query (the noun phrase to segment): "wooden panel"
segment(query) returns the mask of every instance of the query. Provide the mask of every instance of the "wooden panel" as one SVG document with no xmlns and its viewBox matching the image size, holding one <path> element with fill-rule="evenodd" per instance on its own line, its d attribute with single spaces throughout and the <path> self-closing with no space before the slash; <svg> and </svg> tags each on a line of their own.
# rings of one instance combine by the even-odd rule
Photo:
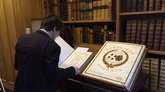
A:
<svg viewBox="0 0 165 92">
<path fill-rule="evenodd" d="M 5 78 L 6 76 L 6 70 L 4 62 L 3 54 L 2 49 L 2 45 L 0 45 L 0 76 L 1 78 Z M 1 35 L 2 35 L 0 31 L 0 44 L 2 44 L 2 39 Z M 1 27 L 1 21 L 0 23 L 0 29 Z M 0 8 L 1 8 L 1 7 L 0 6 Z"/>
<path fill-rule="evenodd" d="M 25 28 L 25 21 L 23 20 L 25 20 L 23 16 L 23 12 L 20 5 L 20 0 L 13 0 L 13 5 L 15 20 L 16 28 L 17 32 L 16 30 L 17 33 L 17 37 L 19 37 L 24 34 L 25 34 L 25 30 L 24 32 Z"/>
<path fill-rule="evenodd" d="M 31 27 L 31 22 L 30 18 L 32 17 L 32 13 L 31 9 L 32 11 L 31 6 L 31 0 L 20 0 L 20 5 L 22 13 L 25 23 L 25 27 Z"/>
<path fill-rule="evenodd" d="M 43 8 L 42 4 L 42 0 L 31 0 L 31 8 L 32 10 L 31 9 L 32 13 L 32 17 L 30 18 L 40 18 L 44 17 L 44 13 L 42 9 L 43 9 L 42 6 Z M 30 0 L 29 0 L 29 1 L 30 1 Z"/>
<path fill-rule="evenodd" d="M 6 16 L 8 15 L 5 15 L 5 10 L 4 6 L 5 8 L 4 4 L 5 5 L 3 1 L 4 0 L 0 0 L 0 5 L 1 3 L 0 8 L 0 16 L 1 14 L 0 19 L 1 25 L 0 30 L 1 34 L 0 36 L 2 37 L 1 41 L 2 39 L 1 47 L 2 45 L 2 57 L 4 57 L 4 61 L 3 61 L 5 65 L 6 75 L 5 79 L 9 81 L 14 81 L 14 76 L 12 64 L 12 55 L 10 45 L 9 36 L 7 30 L 8 30 L 7 26 L 8 26 L 6 19 L 8 18 Z M 12 24 L 9 26 L 9 28 L 12 28 L 12 26 L 10 26 L 14 24 Z M 8 6 L 7 8 L 12 8 Z M 12 29 L 9 30 L 12 31 Z M 12 42 L 14 40 L 13 38 Z M 9 12 L 11 11 L 6 11 Z M 10 20 L 9 18 L 8 20 Z M 12 22 L 12 18 L 11 21 Z"/>
</svg>

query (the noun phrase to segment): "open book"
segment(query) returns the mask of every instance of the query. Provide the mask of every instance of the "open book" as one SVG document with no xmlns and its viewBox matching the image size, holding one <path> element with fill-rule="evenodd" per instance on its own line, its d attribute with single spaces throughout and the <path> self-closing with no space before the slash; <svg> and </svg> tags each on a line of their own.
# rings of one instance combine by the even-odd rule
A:
<svg viewBox="0 0 165 92">
<path fill-rule="evenodd" d="M 76 67 L 80 69 L 80 72 L 82 72 L 86 66 L 92 59 L 93 57 L 93 53 L 92 52 L 82 51 L 76 49 L 64 62 L 65 63 L 63 63 L 58 67 L 62 68 L 66 68 L 72 66 Z"/>
<path fill-rule="evenodd" d="M 102 47 L 92 60 L 81 74 L 82 76 L 86 77 L 99 81 L 103 82 L 123 88 L 129 91 L 130 91 L 135 81 L 140 69 L 141 64 L 145 56 L 146 51 L 146 47 L 144 45 L 128 43 L 118 42 L 106 41 Z"/>
<path fill-rule="evenodd" d="M 70 55 L 74 50 L 68 43 L 59 36 L 55 39 L 55 42 L 60 46 L 61 50 L 59 61 L 58 65 L 61 65 L 66 59 L 66 57 L 67 59 L 69 55 L 70 57 Z"/>
<path fill-rule="evenodd" d="M 93 57 L 93 53 L 92 52 L 88 52 L 88 49 L 90 48 L 79 47 L 75 49 L 77 50 L 75 50 L 66 42 L 60 37 L 60 36 L 56 38 L 55 41 L 61 48 L 61 50 L 58 66 L 60 68 L 66 68 L 72 66 L 76 67 L 80 69 L 80 73 L 81 72 Z"/>
</svg>

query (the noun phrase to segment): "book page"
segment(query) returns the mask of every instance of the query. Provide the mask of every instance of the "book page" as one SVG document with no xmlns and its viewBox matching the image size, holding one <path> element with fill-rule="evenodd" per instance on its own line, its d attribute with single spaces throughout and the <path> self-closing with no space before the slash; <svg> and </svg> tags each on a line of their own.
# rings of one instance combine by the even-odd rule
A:
<svg viewBox="0 0 165 92">
<path fill-rule="evenodd" d="M 67 59 L 65 58 L 69 58 L 68 57 L 74 50 L 70 45 L 59 36 L 55 39 L 55 42 L 61 47 L 61 51 L 58 65 L 60 65 Z"/>
<path fill-rule="evenodd" d="M 90 58 L 92 54 L 92 52 L 85 52 L 79 51 L 81 52 L 77 51 L 74 51 L 66 60 L 66 61 L 58 67 L 62 68 L 66 68 L 72 66 L 76 67 L 80 69 L 85 62 L 89 62 L 87 61 L 89 57 Z"/>
</svg>

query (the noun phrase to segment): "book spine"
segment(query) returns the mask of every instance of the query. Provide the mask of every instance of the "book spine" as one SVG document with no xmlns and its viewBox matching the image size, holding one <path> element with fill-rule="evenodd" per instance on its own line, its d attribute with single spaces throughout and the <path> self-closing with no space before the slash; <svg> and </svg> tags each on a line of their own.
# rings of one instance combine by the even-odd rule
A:
<svg viewBox="0 0 165 92">
<path fill-rule="evenodd" d="M 131 42 L 131 35 L 132 25 L 132 21 L 130 20 L 125 21 L 127 22 L 126 25 L 126 42 Z"/>
<path fill-rule="evenodd" d="M 159 91 L 162 92 L 165 90 L 165 60 L 163 59 L 161 59 L 160 69 L 160 73 L 159 86 Z"/>
<path fill-rule="evenodd" d="M 146 45 L 147 40 L 147 36 L 148 26 L 148 20 L 143 20 L 142 22 L 142 26 L 141 39 L 141 44 Z"/>
<path fill-rule="evenodd" d="M 147 48 L 149 49 L 153 49 L 153 44 L 154 38 L 155 24 L 155 20 L 150 20 L 149 23 L 148 37 Z"/>
<path fill-rule="evenodd" d="M 153 58 L 151 58 L 151 62 L 150 73 L 150 87 L 152 91 L 156 91 L 158 87 L 158 78 L 159 74 L 158 76 L 159 68 L 159 59 Z"/>
<path fill-rule="evenodd" d="M 68 8 L 67 6 L 68 12 L 68 19 L 66 20 L 71 21 L 72 19 L 72 0 L 67 0 L 67 2 Z"/>
<path fill-rule="evenodd" d="M 137 11 L 143 11 L 143 0 L 137 0 Z"/>
<path fill-rule="evenodd" d="M 149 1 L 150 0 L 143 0 L 143 11 L 148 11 Z"/>
<path fill-rule="evenodd" d="M 126 10 L 127 12 L 131 12 L 132 6 L 132 0 L 126 0 Z"/>
<path fill-rule="evenodd" d="M 161 38 L 160 49 L 161 51 L 165 51 L 165 20 L 163 20 L 162 31 L 161 36 L 162 34 Z"/>
<path fill-rule="evenodd" d="M 137 26 L 137 20 L 132 20 L 132 25 L 131 38 L 131 43 L 135 43 L 136 39 Z"/>
<path fill-rule="evenodd" d="M 76 8 L 77 7 L 76 11 L 77 9 L 76 13 L 77 11 L 77 20 L 80 21 L 81 19 L 80 8 L 81 10 L 80 5 L 80 0 L 76 0 L 76 6 L 77 4 Z"/>
<path fill-rule="evenodd" d="M 137 0 L 132 0 L 132 7 L 131 11 L 134 12 L 138 11 L 137 10 Z"/>
<path fill-rule="evenodd" d="M 71 9 L 72 9 L 71 13 L 72 17 L 71 15 L 72 18 L 71 19 L 72 21 L 76 21 L 77 19 L 77 5 L 75 4 L 77 4 L 76 0 L 72 0 L 72 4 Z"/>
<path fill-rule="evenodd" d="M 138 20 L 137 28 L 136 39 L 136 43 L 140 44 L 141 40 L 141 34 L 142 24 L 142 20 Z"/>
<path fill-rule="evenodd" d="M 160 50 L 160 40 L 161 36 L 162 24 L 162 20 L 161 19 L 157 19 L 156 22 L 155 32 L 154 37 L 154 43 L 153 50 Z"/>
<path fill-rule="evenodd" d="M 164 11 L 165 11 L 165 0 L 162 0 L 161 5 L 161 10 Z"/>
<path fill-rule="evenodd" d="M 161 10 L 161 0 L 155 0 L 155 10 Z"/>
<path fill-rule="evenodd" d="M 149 3 L 148 9 L 149 11 L 153 11 L 154 10 L 155 0 L 149 0 L 149 1 L 148 5 Z"/>
<path fill-rule="evenodd" d="M 89 3 L 89 20 L 93 20 L 93 5 L 92 0 L 90 0 Z"/>
</svg>

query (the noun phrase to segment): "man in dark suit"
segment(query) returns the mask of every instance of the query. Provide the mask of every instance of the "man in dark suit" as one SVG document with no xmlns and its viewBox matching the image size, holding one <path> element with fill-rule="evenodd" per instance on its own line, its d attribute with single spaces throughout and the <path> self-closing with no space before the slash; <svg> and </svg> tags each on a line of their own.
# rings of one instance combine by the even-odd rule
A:
<svg viewBox="0 0 165 92">
<path fill-rule="evenodd" d="M 49 16 L 45 18 L 44 18 L 42 22 L 41 29 L 33 33 L 24 35 L 25 36 L 20 37 L 16 45 L 15 62 L 15 67 L 17 71 L 18 69 L 18 73 L 15 85 L 14 92 L 56 92 L 56 85 L 61 82 L 70 77 L 72 77 L 78 74 L 79 70 L 78 69 L 74 67 L 70 67 L 65 69 L 59 69 L 58 66 L 60 51 L 60 47 L 54 40 L 58 35 L 59 37 L 60 29 L 61 29 L 63 25 L 61 20 L 56 16 Z"/>
</svg>

